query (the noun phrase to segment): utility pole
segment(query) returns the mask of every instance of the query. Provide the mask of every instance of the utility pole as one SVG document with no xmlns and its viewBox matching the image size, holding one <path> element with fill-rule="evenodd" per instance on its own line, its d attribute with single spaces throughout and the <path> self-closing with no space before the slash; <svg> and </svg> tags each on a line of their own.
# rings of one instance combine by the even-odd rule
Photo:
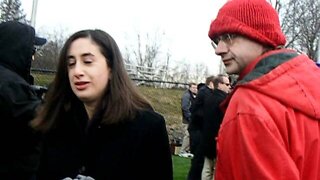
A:
<svg viewBox="0 0 320 180">
<path fill-rule="evenodd" d="M 36 16 L 37 8 L 38 0 L 33 0 L 32 12 L 31 17 L 31 27 L 32 25 L 35 29 L 36 18 Z"/>
</svg>

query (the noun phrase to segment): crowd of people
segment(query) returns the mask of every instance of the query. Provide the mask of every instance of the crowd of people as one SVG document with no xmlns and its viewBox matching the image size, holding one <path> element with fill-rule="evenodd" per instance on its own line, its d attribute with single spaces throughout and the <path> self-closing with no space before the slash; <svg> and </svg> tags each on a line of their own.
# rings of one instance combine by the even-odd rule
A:
<svg viewBox="0 0 320 180">
<path fill-rule="evenodd" d="M 165 120 L 140 93 L 130 79 L 124 67 L 124 61 L 116 41 L 107 32 L 97 29 L 89 29 L 76 32 L 68 38 L 60 52 L 56 74 L 54 79 L 44 96 L 37 94 L 30 71 L 37 47 L 46 44 L 46 39 L 36 36 L 34 28 L 26 24 L 14 21 L 0 23 L 0 112 L 2 123 L 0 130 L 1 153 L 0 158 L 0 179 L 11 180 L 45 180 L 70 179 L 123 180 L 127 179 L 140 180 L 173 180 L 173 172 L 171 154 Z M 192 158 L 187 180 L 280 179 L 300 180 L 320 179 L 320 70 L 314 62 L 305 55 L 284 47 L 287 41 L 281 29 L 278 12 L 265 0 L 229 0 L 221 7 L 216 18 L 211 21 L 208 34 L 215 52 L 220 57 L 225 67 L 226 73 L 207 77 L 204 84 L 191 83 L 181 99 L 181 105 L 184 135 L 180 156 Z M 231 81 L 230 75 L 238 75 L 236 82 Z"/>
<path fill-rule="evenodd" d="M 191 136 L 188 140 L 190 145 L 190 151 L 191 155 L 187 156 L 179 155 L 182 157 L 191 157 L 191 166 L 187 178 L 189 180 L 213 180 L 214 162 L 216 155 L 216 147 L 215 138 L 217 135 L 223 117 L 223 113 L 218 105 L 227 97 L 231 90 L 231 81 L 228 75 L 222 74 L 215 76 L 210 76 L 206 78 L 206 82 L 202 85 L 201 83 L 198 84 L 196 93 L 192 100 L 188 101 L 188 111 L 186 111 L 186 104 L 183 102 L 186 98 L 186 94 L 190 94 L 192 85 L 195 86 L 195 83 L 190 83 L 189 88 L 182 96 L 181 104 L 182 114 L 188 112 L 190 119 L 188 122 L 188 136 Z M 186 141 L 185 137 L 182 141 Z"/>
</svg>

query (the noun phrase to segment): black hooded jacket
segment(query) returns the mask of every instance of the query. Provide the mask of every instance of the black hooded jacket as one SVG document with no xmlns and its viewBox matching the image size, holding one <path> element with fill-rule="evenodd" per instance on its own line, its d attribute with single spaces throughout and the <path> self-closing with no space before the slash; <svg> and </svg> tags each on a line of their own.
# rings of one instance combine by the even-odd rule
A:
<svg viewBox="0 0 320 180">
<path fill-rule="evenodd" d="M 32 129 L 29 125 L 29 123 L 34 117 L 36 108 L 37 108 L 41 101 L 36 94 L 30 85 L 32 79 L 30 75 L 30 70 L 31 66 L 33 46 L 35 38 L 35 30 L 30 26 L 16 22 L 6 22 L 0 24 L 0 120 L 0 141 L 1 145 L 0 162 L 0 179 L 29 179 L 37 169 L 39 160 L 39 146 L 40 138 Z"/>
<path fill-rule="evenodd" d="M 35 30 L 30 26 L 17 22 L 6 22 L 0 24 L 0 65 L 14 72 L 31 84 L 30 77 L 30 71 L 33 52 L 34 43 L 35 39 Z"/>
</svg>

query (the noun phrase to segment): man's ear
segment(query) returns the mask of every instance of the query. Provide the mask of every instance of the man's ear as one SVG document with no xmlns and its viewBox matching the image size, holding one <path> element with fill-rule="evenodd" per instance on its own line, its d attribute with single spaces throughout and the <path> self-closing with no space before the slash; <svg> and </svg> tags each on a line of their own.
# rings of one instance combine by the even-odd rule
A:
<svg viewBox="0 0 320 180">
<path fill-rule="evenodd" d="M 212 90 L 214 88 L 214 84 L 211 80 L 209 83 L 209 86 Z"/>
</svg>

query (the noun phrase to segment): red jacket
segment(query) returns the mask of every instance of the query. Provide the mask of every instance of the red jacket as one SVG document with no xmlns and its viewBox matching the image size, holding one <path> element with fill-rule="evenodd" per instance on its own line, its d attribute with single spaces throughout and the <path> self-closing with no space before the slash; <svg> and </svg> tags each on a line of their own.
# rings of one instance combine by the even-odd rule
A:
<svg viewBox="0 0 320 180">
<path fill-rule="evenodd" d="M 271 52 L 257 59 L 245 69 L 241 76 L 241 79 L 232 94 L 226 101 L 227 108 L 219 133 L 217 140 L 217 150 L 218 154 L 216 168 L 215 180 L 244 179 L 257 180 L 268 179 L 275 180 L 283 179 L 294 180 L 301 179 L 305 180 L 320 179 L 320 69 L 316 66 L 314 62 L 304 55 L 299 55 L 291 51 L 285 50 Z"/>
</svg>

